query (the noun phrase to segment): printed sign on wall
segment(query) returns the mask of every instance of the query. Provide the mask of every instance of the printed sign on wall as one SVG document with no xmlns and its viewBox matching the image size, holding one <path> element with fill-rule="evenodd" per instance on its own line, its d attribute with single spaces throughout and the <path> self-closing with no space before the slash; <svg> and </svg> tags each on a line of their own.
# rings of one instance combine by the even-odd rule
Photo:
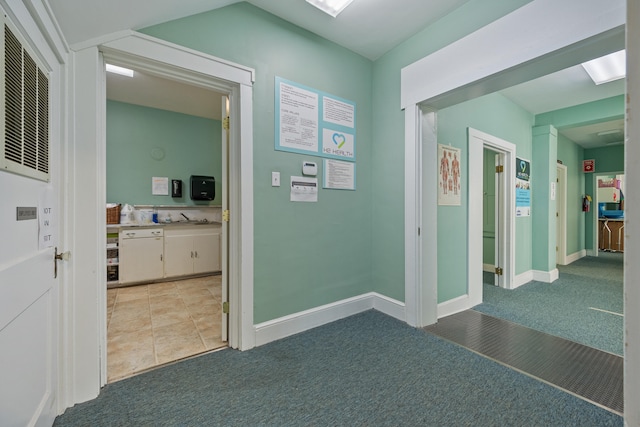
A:
<svg viewBox="0 0 640 427">
<path fill-rule="evenodd" d="M 322 157 L 354 162 L 356 137 L 355 132 L 355 103 L 337 97 L 278 77 L 275 77 L 275 146 L 276 150 L 316 155 Z"/>
<path fill-rule="evenodd" d="M 530 216 L 531 208 L 530 170 L 530 162 L 527 160 L 516 158 L 516 217 L 521 217 Z"/>
<path fill-rule="evenodd" d="M 461 149 L 438 144 L 439 175 L 438 184 L 438 205 L 444 205 L 457 206 L 461 205 L 461 181 L 462 181 L 460 164 L 461 156 Z"/>
</svg>

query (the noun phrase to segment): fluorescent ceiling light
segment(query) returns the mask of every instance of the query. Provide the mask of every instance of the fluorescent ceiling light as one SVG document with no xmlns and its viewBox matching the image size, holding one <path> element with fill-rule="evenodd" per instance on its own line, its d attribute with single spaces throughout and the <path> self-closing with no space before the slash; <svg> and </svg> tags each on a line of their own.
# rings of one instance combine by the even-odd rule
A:
<svg viewBox="0 0 640 427">
<path fill-rule="evenodd" d="M 131 77 L 135 76 L 134 75 L 134 71 L 133 70 L 122 67 L 117 66 L 110 64 L 106 64 L 106 71 L 126 76 Z"/>
<path fill-rule="evenodd" d="M 582 65 L 596 85 L 598 85 L 620 79 L 625 77 L 626 73 L 626 54 L 625 50 L 623 50 L 583 63 Z"/>
<path fill-rule="evenodd" d="M 340 13 L 354 0 L 305 0 L 310 4 L 316 7 L 326 13 L 335 18 Z"/>
</svg>

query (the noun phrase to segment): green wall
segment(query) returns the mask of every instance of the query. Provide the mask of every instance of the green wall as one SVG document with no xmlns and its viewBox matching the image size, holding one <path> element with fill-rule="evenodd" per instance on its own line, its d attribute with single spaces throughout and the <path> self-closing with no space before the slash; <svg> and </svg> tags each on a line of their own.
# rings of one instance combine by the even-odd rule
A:
<svg viewBox="0 0 640 427">
<path fill-rule="evenodd" d="M 501 95 L 496 93 L 462 103 L 439 111 L 438 116 L 438 143 L 455 146 L 462 149 L 461 170 L 468 171 L 468 144 L 467 129 L 470 127 L 510 142 L 516 145 L 516 156 L 530 160 L 532 139 L 531 130 L 534 120 L 533 115 Z M 468 180 L 477 178 L 467 176 L 462 182 L 462 206 L 438 206 L 438 302 L 443 302 L 467 294 L 468 214 Z M 530 270 L 532 257 L 531 246 L 531 217 L 516 218 L 516 274 Z M 474 161 L 484 162 L 484 157 Z"/>
<path fill-rule="evenodd" d="M 247 3 L 239 3 L 219 9 L 147 28 L 141 32 L 187 47 L 254 68 L 257 74 L 253 88 L 254 124 L 254 321 L 258 323 L 372 291 L 372 205 L 381 201 L 372 195 L 372 62 L 366 59 Z M 289 176 L 300 176 L 303 159 L 322 163 L 319 157 L 274 151 L 274 80 L 277 76 L 356 102 L 357 191 L 319 190 L 318 203 L 293 203 L 289 201 Z M 281 171 L 282 187 L 271 187 L 271 171 Z M 317 179 L 323 179 L 321 169 Z M 402 193 L 402 186 L 395 190 Z"/>
<path fill-rule="evenodd" d="M 594 224 L 597 214 L 597 207 L 593 206 L 589 213 L 581 213 L 581 200 L 575 201 L 585 194 L 594 196 L 594 175 L 601 173 L 624 171 L 624 146 L 620 145 L 584 150 L 565 138 L 560 135 L 558 142 L 558 158 L 567 164 L 569 176 L 567 194 L 567 254 L 571 254 L 580 250 L 594 248 Z M 605 99 L 536 115 L 535 119 L 536 125 L 552 125 L 560 131 L 564 129 L 624 118 L 625 99 L 623 95 Z M 582 174 L 582 159 L 595 159 L 595 174 Z M 579 206 L 579 212 L 575 211 L 575 205 Z"/>
<path fill-rule="evenodd" d="M 472 0 L 418 33 L 374 62 L 373 67 L 373 144 L 372 167 L 375 172 L 372 176 L 372 186 L 377 190 L 373 207 L 373 246 L 377 249 L 373 254 L 373 276 L 374 290 L 390 297 L 404 301 L 404 114 L 400 107 L 400 73 L 402 68 L 479 29 L 529 2 L 529 0 Z M 440 227 L 439 234 L 448 233 L 449 229 Z M 466 224 L 456 224 L 457 229 L 466 229 Z"/>
<path fill-rule="evenodd" d="M 107 101 L 107 174 L 107 202 L 119 203 L 163 205 L 221 205 L 222 166 L 221 125 L 220 121 L 113 101 Z M 216 198 L 212 201 L 192 201 L 189 196 L 189 179 L 191 175 L 210 175 L 216 177 Z M 152 177 L 165 177 L 183 180 L 183 198 L 167 196 L 152 195 L 151 188 Z M 163 153 L 163 157 L 156 154 Z"/>
</svg>

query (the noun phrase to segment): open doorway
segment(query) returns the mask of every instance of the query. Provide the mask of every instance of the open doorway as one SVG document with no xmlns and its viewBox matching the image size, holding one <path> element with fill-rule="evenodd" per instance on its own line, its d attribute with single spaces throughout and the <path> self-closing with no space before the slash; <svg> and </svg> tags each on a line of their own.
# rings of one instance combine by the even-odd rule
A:
<svg viewBox="0 0 640 427">
<path fill-rule="evenodd" d="M 483 272 L 488 271 L 491 282 L 496 286 L 509 289 L 514 288 L 515 262 L 515 247 L 513 240 L 515 233 L 515 145 L 509 142 L 474 129 L 469 128 L 469 177 L 482 176 L 482 180 L 470 179 L 469 184 L 470 210 L 483 213 L 480 215 L 469 214 L 469 230 L 470 236 L 482 237 L 469 240 L 469 262 L 470 280 L 469 287 L 470 293 L 482 295 Z M 481 265 L 481 271 L 475 267 Z"/>
<path fill-rule="evenodd" d="M 157 366 L 227 346 L 227 325 L 224 307 L 228 296 L 227 246 L 223 237 L 223 213 L 228 201 L 228 126 L 228 96 L 216 91 L 160 77 L 149 71 L 132 68 L 131 76 L 108 72 L 106 82 L 107 103 L 106 108 L 106 201 L 123 209 L 120 218 L 107 218 L 107 382 L 116 381 Z M 196 185 L 210 185 L 195 191 Z"/>
</svg>

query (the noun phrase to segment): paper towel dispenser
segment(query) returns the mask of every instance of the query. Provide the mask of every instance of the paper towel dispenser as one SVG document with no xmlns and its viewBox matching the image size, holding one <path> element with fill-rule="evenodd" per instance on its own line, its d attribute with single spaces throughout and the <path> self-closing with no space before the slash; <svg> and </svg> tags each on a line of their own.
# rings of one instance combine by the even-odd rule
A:
<svg viewBox="0 0 640 427">
<path fill-rule="evenodd" d="M 214 200 L 215 196 L 215 178 L 211 176 L 192 175 L 190 178 L 191 198 L 193 200 Z"/>
</svg>

